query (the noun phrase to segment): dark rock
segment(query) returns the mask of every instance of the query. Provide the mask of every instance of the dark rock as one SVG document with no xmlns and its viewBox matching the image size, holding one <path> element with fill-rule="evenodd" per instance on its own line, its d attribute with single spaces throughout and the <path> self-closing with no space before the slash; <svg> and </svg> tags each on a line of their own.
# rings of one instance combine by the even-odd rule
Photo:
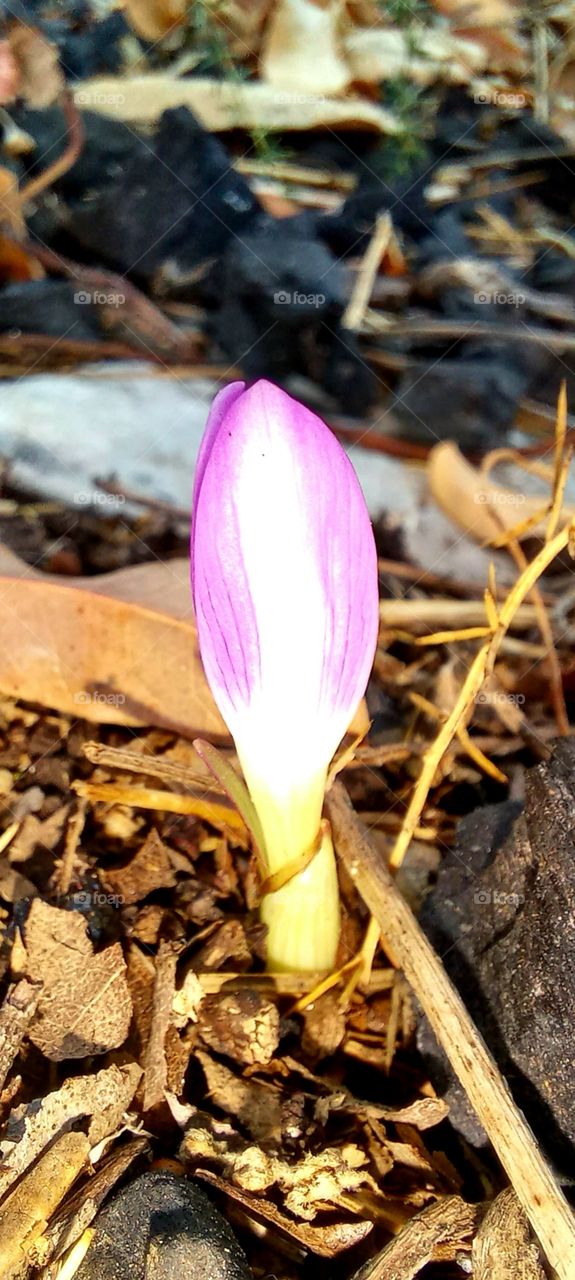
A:
<svg viewBox="0 0 575 1280">
<path fill-rule="evenodd" d="M 206 131 L 187 108 L 164 111 L 156 138 L 124 166 L 111 189 L 88 196 L 70 212 L 69 231 L 84 247 L 121 271 L 143 279 L 151 278 L 161 267 L 176 279 L 221 253 L 236 234 L 244 233 L 259 211 L 259 205 L 245 181 L 232 167 L 229 156 L 221 142 Z"/>
<path fill-rule="evenodd" d="M 85 79 L 99 74 L 114 73 L 121 69 L 123 56 L 121 42 L 128 35 L 135 36 L 122 12 L 115 11 L 101 17 L 98 21 L 91 20 L 84 26 L 78 23 L 78 29 L 67 30 L 60 39 L 56 34 L 56 42 L 59 46 L 61 64 L 68 80 Z"/>
<path fill-rule="evenodd" d="M 345 201 L 341 209 L 336 214 L 327 214 L 318 219 L 318 233 L 337 254 L 354 251 L 358 255 L 365 246 L 379 213 L 388 210 L 392 213 L 394 225 L 418 241 L 428 232 L 431 216 L 424 192 L 432 179 L 428 161 L 406 175 L 387 182 L 372 166 L 378 163 L 374 157 L 368 171 L 364 170 L 356 188 Z"/>
<path fill-rule="evenodd" d="M 231 242 L 210 286 L 220 302 L 213 324 L 214 337 L 230 361 L 240 366 L 247 378 L 270 377 L 279 381 L 294 373 L 307 374 L 324 387 L 343 408 L 359 415 L 373 402 L 378 382 L 361 356 L 354 335 L 342 330 L 340 322 L 350 290 L 345 269 L 328 248 L 316 238 L 314 222 L 304 217 L 273 223 L 264 219 L 253 232 Z"/>
<path fill-rule="evenodd" d="M 403 374 L 396 388 L 390 407 L 410 437 L 428 443 L 447 438 L 455 439 L 463 448 L 473 449 L 496 444 L 512 424 L 519 401 L 526 392 L 531 378 L 523 359 L 513 355 L 513 348 L 510 343 L 502 352 L 476 359 L 431 358 L 424 366 L 418 364 Z"/>
<path fill-rule="evenodd" d="M 437 884 L 423 908 L 421 922 L 495 1056 L 532 1128 L 559 1168 L 572 1173 L 575 1136 L 573 1025 L 575 1014 L 575 742 L 565 738 L 557 742 L 551 760 L 528 771 L 524 812 L 511 802 L 479 809 L 460 822 L 457 844 L 440 869 Z M 419 1026 L 419 1043 L 434 1079 L 450 1102 L 452 1123 L 472 1142 L 480 1145 L 485 1137 L 425 1019 Z"/>
<path fill-rule="evenodd" d="M 250 1273 L 242 1251 L 226 1221 L 201 1188 L 186 1179 L 167 1172 L 146 1172 L 120 1192 L 98 1215 L 91 1245 L 76 1274 L 76 1280 L 143 1280 L 215 1280 L 250 1280 Z"/>
<path fill-rule="evenodd" d="M 544 249 L 537 255 L 531 268 L 525 277 L 527 283 L 530 287 L 543 291 L 549 290 L 571 298 L 575 298 L 575 241 L 573 237 L 569 237 L 573 256 L 557 249 Z"/>
<path fill-rule="evenodd" d="M 20 330 L 25 333 L 42 333 L 58 338 L 68 338 L 72 340 L 88 340 L 101 339 L 102 332 L 98 318 L 98 307 L 88 300 L 88 294 L 69 281 L 47 278 L 8 285 L 0 291 L 0 331 Z"/>
<path fill-rule="evenodd" d="M 149 156 L 149 143 L 123 122 L 94 111 L 82 110 L 81 115 L 84 137 L 81 153 L 74 165 L 54 183 L 54 189 L 68 200 L 80 200 L 88 190 L 93 194 L 118 182 L 123 171 L 130 164 L 143 163 Z M 20 105 L 10 112 L 14 121 L 36 141 L 36 149 L 24 158 L 27 176 L 32 177 L 44 170 L 47 160 L 51 163 L 60 158 L 68 144 L 67 130 L 63 110 L 57 106 L 39 110 Z"/>
<path fill-rule="evenodd" d="M 287 219 L 276 222 L 266 221 L 256 230 L 234 240 L 227 250 L 222 267 L 222 291 L 225 298 L 232 295 L 255 308 L 268 323 L 280 323 L 296 330 L 308 320 L 314 320 L 330 311 L 341 311 L 345 305 L 347 294 L 345 269 L 324 244 L 315 238 L 314 227 L 305 220 Z"/>
</svg>

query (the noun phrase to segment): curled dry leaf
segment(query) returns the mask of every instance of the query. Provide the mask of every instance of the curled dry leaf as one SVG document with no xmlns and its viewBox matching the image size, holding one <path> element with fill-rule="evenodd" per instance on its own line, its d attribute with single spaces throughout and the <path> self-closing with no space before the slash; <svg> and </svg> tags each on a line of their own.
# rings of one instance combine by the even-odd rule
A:
<svg viewBox="0 0 575 1280">
<path fill-rule="evenodd" d="M 308 92 L 279 92 L 274 85 L 257 82 L 240 82 L 199 77 L 178 80 L 163 73 L 151 73 L 132 78 L 100 77 L 80 83 L 74 91 L 76 105 L 131 123 L 155 123 L 168 108 L 187 106 L 207 130 L 217 132 L 238 129 L 275 132 L 321 128 L 359 128 L 384 134 L 400 132 L 400 123 L 389 110 L 359 97 L 341 99 Z"/>
<path fill-rule="evenodd" d="M 124 1044 L 130 1024 L 132 1007 L 126 979 L 126 968 L 120 943 L 115 943 L 95 953 L 82 915 L 50 906 L 36 898 L 31 906 L 24 929 L 28 977 L 41 976 L 43 987 L 36 1013 L 28 1033 L 31 1040 L 51 1062 L 86 1057 L 105 1052 Z"/>
<path fill-rule="evenodd" d="M 434 0 L 435 7 L 441 13 L 451 19 L 453 27 L 460 35 L 481 45 L 487 57 L 489 69 L 494 72 L 520 72 L 528 66 L 529 47 L 519 34 L 518 27 L 521 11 L 519 0 Z"/>
<path fill-rule="evenodd" d="M 457 446 L 451 442 L 444 442 L 434 447 L 429 455 L 427 475 L 431 492 L 438 505 L 452 521 L 472 535 L 476 540 L 490 542 L 499 539 L 504 531 L 512 529 L 540 513 L 544 517 L 520 536 L 542 535 L 545 530 L 546 497 L 537 498 L 500 486 L 466 461 Z M 574 508 L 563 507 L 561 520 L 572 519 L 575 514 Z"/>
<path fill-rule="evenodd" d="M 126 0 L 124 6 L 124 12 L 128 21 L 139 36 L 148 41 L 158 41 L 181 25 L 184 20 L 189 6 L 186 0 Z"/>
<path fill-rule="evenodd" d="M 175 989 L 176 953 L 169 943 L 161 942 L 156 962 L 153 991 L 151 1002 L 149 1032 L 144 1057 L 144 1086 L 143 1107 L 145 1111 L 150 1110 L 163 1102 L 168 1080 L 168 1068 L 166 1052 L 166 1040 L 172 1017 L 172 1009 Z"/>
<path fill-rule="evenodd" d="M 9 42 L 19 74 L 18 94 L 30 108 L 40 109 L 50 106 L 58 99 L 65 87 L 64 77 L 59 64 L 57 48 L 39 30 L 23 22 L 17 21 L 12 24 L 9 33 Z"/>
<path fill-rule="evenodd" d="M 222 1063 L 217 1061 L 204 1051 L 200 1050 L 194 1055 L 204 1071 L 211 1103 L 234 1118 L 244 1131 L 259 1142 L 278 1141 L 281 1135 L 282 1108 L 280 1095 L 271 1087 L 252 1080 L 243 1080 Z"/>
<path fill-rule="evenodd" d="M 343 45 L 352 80 L 373 84 L 402 76 L 423 87 L 444 80 L 450 83 L 468 84 L 473 75 L 484 69 L 487 60 L 485 52 L 479 44 L 448 33 L 418 28 L 415 50 L 408 32 L 392 28 L 374 31 L 370 28 L 354 27 L 346 33 Z"/>
<path fill-rule="evenodd" d="M 197 1176 L 219 1190 L 225 1197 L 246 1211 L 251 1219 L 261 1223 L 267 1228 L 277 1232 L 293 1245 L 293 1241 L 319 1257 L 332 1258 L 358 1244 L 370 1234 L 374 1224 L 369 1221 L 341 1221 L 318 1224 L 296 1221 L 280 1210 L 270 1201 L 253 1196 L 232 1185 L 208 1170 L 198 1170 Z"/>
<path fill-rule="evenodd" d="M 341 45 L 341 30 L 344 13 L 344 0 L 278 0 L 265 32 L 260 64 L 263 78 L 276 89 L 286 91 L 286 97 L 300 95 L 305 99 L 316 95 L 336 95 L 344 91 L 352 78 Z"/>
</svg>

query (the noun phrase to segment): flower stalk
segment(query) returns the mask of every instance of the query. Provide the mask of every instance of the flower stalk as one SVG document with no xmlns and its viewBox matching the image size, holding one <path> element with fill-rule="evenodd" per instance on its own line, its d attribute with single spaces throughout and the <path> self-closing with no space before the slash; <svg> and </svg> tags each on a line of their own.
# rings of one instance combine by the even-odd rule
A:
<svg viewBox="0 0 575 1280">
<path fill-rule="evenodd" d="M 201 655 L 214 697 L 231 731 L 257 820 L 260 854 L 266 869 L 261 916 L 267 927 L 268 967 L 274 970 L 319 971 L 335 964 L 340 925 L 337 873 L 330 832 L 322 812 L 328 766 L 365 690 L 376 644 L 378 621 L 377 561 L 372 530 L 360 486 L 346 454 L 323 421 L 272 384 L 263 381 L 246 390 L 243 383 L 234 383 L 215 397 L 196 468 L 191 541 L 192 585 Z"/>
</svg>

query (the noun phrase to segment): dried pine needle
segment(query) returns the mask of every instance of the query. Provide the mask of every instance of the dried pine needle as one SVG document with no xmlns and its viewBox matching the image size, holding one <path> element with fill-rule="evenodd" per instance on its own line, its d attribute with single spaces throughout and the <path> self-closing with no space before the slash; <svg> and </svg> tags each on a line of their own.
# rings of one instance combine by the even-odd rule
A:
<svg viewBox="0 0 575 1280">
<path fill-rule="evenodd" d="M 118 804 L 197 817 L 222 830 L 226 829 L 243 840 L 247 839 L 246 828 L 239 814 L 232 808 L 191 795 L 180 795 L 163 790 L 143 788 L 111 783 L 98 784 L 80 781 L 75 781 L 72 786 L 76 793 L 92 803 L 101 802 L 114 805 Z"/>
<path fill-rule="evenodd" d="M 454 706 L 434 741 L 424 755 L 421 772 L 414 789 L 404 822 L 391 855 L 390 866 L 397 869 L 401 864 L 419 821 L 438 767 L 446 751 L 461 725 L 465 726 L 474 704 L 475 699 L 481 690 L 485 677 L 492 674 L 496 658 L 507 630 L 517 610 L 545 570 L 562 550 L 569 546 L 574 532 L 572 526 L 568 525 L 544 546 L 527 566 L 509 592 L 501 607 L 497 629 L 483 644 L 475 656 Z"/>
</svg>

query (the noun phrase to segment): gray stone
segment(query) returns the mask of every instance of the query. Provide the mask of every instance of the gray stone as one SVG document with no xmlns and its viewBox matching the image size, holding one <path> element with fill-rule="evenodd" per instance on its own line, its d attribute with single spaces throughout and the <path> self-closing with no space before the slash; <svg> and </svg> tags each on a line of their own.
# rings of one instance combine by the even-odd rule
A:
<svg viewBox="0 0 575 1280">
<path fill-rule="evenodd" d="M 76 1280 L 142 1280 L 225 1280 L 250 1280 L 250 1272 L 243 1253 L 226 1221 L 201 1188 L 187 1179 L 168 1172 L 153 1171 L 144 1174 L 131 1183 L 103 1208 L 96 1219 L 95 1232 L 91 1245 L 76 1274 Z"/>
<path fill-rule="evenodd" d="M 480 808 L 461 821 L 456 845 L 441 867 L 435 889 L 425 902 L 421 921 L 506 1076 L 514 1094 L 539 1139 L 561 1170 L 571 1169 L 575 1147 L 574 1047 L 575 991 L 575 742 L 564 738 L 556 743 L 552 758 L 527 772 L 525 810 L 513 802 Z M 425 1020 L 420 1021 L 419 1046 L 428 1059 L 432 1075 L 450 1104 L 452 1122 L 475 1144 L 485 1139 Z"/>
</svg>

